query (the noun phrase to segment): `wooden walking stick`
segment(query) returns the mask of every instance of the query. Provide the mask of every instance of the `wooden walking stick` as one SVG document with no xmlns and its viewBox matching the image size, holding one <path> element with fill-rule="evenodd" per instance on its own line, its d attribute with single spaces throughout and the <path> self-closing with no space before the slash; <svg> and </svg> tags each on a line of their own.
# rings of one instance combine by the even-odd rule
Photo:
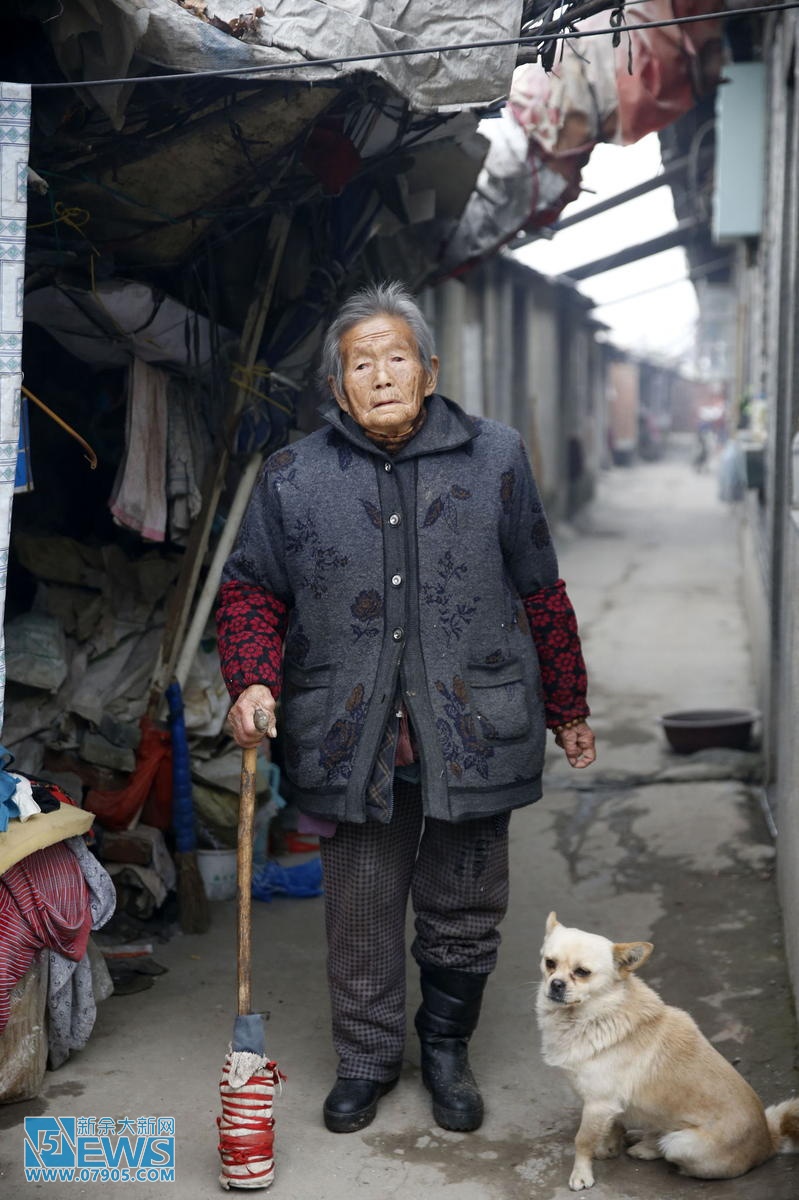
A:
<svg viewBox="0 0 799 1200">
<path fill-rule="evenodd" d="M 242 763 L 237 854 L 237 899 L 238 909 L 237 932 L 237 970 L 238 1016 L 249 1014 L 251 1002 L 251 919 L 252 897 L 252 852 L 258 746 L 243 750 Z M 260 709 L 255 709 L 254 722 L 259 731 L 266 732 L 269 724 L 269 717 Z"/>
<path fill-rule="evenodd" d="M 276 1064 L 266 1059 L 263 1015 L 251 1012 L 251 922 L 252 848 L 258 747 L 244 749 L 242 761 L 237 860 L 237 1011 L 232 1042 L 225 1060 L 220 1085 L 222 1115 L 217 1121 L 221 1162 L 220 1183 L 224 1188 L 252 1189 L 269 1187 L 274 1178 L 272 1102 L 275 1088 L 281 1079 Z M 253 717 L 257 729 L 274 737 L 268 715 L 258 708 Z"/>
</svg>

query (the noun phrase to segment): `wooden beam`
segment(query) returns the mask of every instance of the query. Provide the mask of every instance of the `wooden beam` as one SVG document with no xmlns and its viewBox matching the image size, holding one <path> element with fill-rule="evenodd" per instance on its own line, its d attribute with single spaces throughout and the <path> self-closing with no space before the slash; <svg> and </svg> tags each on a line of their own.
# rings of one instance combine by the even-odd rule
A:
<svg viewBox="0 0 799 1200">
<path fill-rule="evenodd" d="M 679 223 L 675 229 L 650 240 L 627 247 L 615 253 L 571 269 L 562 273 L 562 278 L 577 282 L 596 275 L 601 274 L 672 248 L 686 244 L 701 227 L 703 223 L 695 219 L 691 219 Z"/>
<path fill-rule="evenodd" d="M 653 177 L 624 191 L 561 219 L 551 226 L 554 232 L 570 227 L 662 187 L 670 184 L 681 176 L 689 166 L 695 166 L 690 156 L 685 156 L 664 167 L 662 171 Z M 708 161 L 712 161 L 712 152 L 700 157 L 700 162 L 704 156 Z"/>
<path fill-rule="evenodd" d="M 164 634 L 152 682 L 148 710 L 151 716 L 157 711 L 166 688 L 172 679 L 189 619 L 218 504 L 224 490 L 232 448 L 247 393 L 242 387 L 236 387 L 226 416 L 220 456 L 203 485 L 203 506 L 192 528 L 178 579 L 167 610 Z M 270 222 L 262 259 L 254 285 L 254 292 L 240 340 L 238 360 L 246 375 L 257 360 L 265 322 L 271 303 L 291 221 L 289 214 L 277 212 Z"/>
<path fill-rule="evenodd" d="M 508 245 L 508 249 L 517 250 L 533 242 L 541 240 L 542 236 L 548 237 L 617 207 L 663 186 L 670 185 L 684 174 L 687 168 L 692 167 L 691 156 L 685 156 L 664 167 L 663 171 L 650 179 L 597 203 L 563 218 L 544 229 L 521 235 Z M 709 151 L 706 155 L 699 155 L 699 161 L 712 162 L 713 154 Z"/>
</svg>

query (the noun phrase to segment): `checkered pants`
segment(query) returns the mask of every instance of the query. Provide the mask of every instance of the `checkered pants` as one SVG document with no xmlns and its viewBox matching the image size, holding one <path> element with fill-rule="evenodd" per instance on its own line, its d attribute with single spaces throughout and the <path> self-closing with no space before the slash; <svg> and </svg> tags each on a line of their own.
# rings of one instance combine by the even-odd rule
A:
<svg viewBox="0 0 799 1200">
<path fill-rule="evenodd" d="M 413 899 L 416 935 L 411 951 L 418 962 L 487 975 L 495 966 L 500 937 L 497 927 L 506 913 L 508 897 L 508 813 L 458 824 L 423 818 L 420 786 L 395 779 L 393 816 L 390 822 L 341 823 L 332 837 L 319 839 L 324 877 L 329 982 L 334 1046 L 339 1056 L 339 1076 L 385 1081 L 395 1078 L 402 1060 L 406 1026 L 405 991 L 405 924 L 408 895 Z"/>
</svg>

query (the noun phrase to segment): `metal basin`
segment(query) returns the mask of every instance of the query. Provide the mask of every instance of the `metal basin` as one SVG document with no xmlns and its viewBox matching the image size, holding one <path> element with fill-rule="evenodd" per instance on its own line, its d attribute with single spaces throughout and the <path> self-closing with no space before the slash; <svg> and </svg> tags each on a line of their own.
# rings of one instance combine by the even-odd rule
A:
<svg viewBox="0 0 799 1200">
<path fill-rule="evenodd" d="M 686 754 L 710 748 L 728 748 L 742 750 L 750 750 L 753 725 L 761 715 L 756 709 L 705 709 L 676 711 L 665 714 L 660 718 L 668 742 L 676 752 Z"/>
</svg>

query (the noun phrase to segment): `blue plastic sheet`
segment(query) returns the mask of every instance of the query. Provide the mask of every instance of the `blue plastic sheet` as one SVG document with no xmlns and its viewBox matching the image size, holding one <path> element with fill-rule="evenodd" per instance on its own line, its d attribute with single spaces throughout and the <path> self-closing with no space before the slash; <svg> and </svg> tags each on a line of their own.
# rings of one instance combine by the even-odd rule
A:
<svg viewBox="0 0 799 1200">
<path fill-rule="evenodd" d="M 23 395 L 20 404 L 20 416 L 19 435 L 14 487 L 15 494 L 33 491 L 33 483 L 31 463 L 30 434 L 29 422 L 28 401 Z"/>
<path fill-rule="evenodd" d="M 196 841 L 190 765 L 181 688 L 176 680 L 167 687 L 166 694 L 168 705 L 172 744 L 173 793 L 172 802 L 172 819 L 176 850 L 182 854 L 196 849 Z"/>
<path fill-rule="evenodd" d="M 271 901 L 275 895 L 284 895 L 295 898 L 319 896 L 323 893 L 321 859 L 317 857 L 306 862 L 285 867 L 273 860 L 267 861 L 264 866 L 254 872 L 252 882 L 252 896 L 256 899 Z"/>
<path fill-rule="evenodd" d="M 19 818 L 19 809 L 14 800 L 17 786 L 17 779 L 5 770 L 13 761 L 13 756 L 4 746 L 0 746 L 0 832 L 5 832 L 10 819 Z"/>
</svg>

